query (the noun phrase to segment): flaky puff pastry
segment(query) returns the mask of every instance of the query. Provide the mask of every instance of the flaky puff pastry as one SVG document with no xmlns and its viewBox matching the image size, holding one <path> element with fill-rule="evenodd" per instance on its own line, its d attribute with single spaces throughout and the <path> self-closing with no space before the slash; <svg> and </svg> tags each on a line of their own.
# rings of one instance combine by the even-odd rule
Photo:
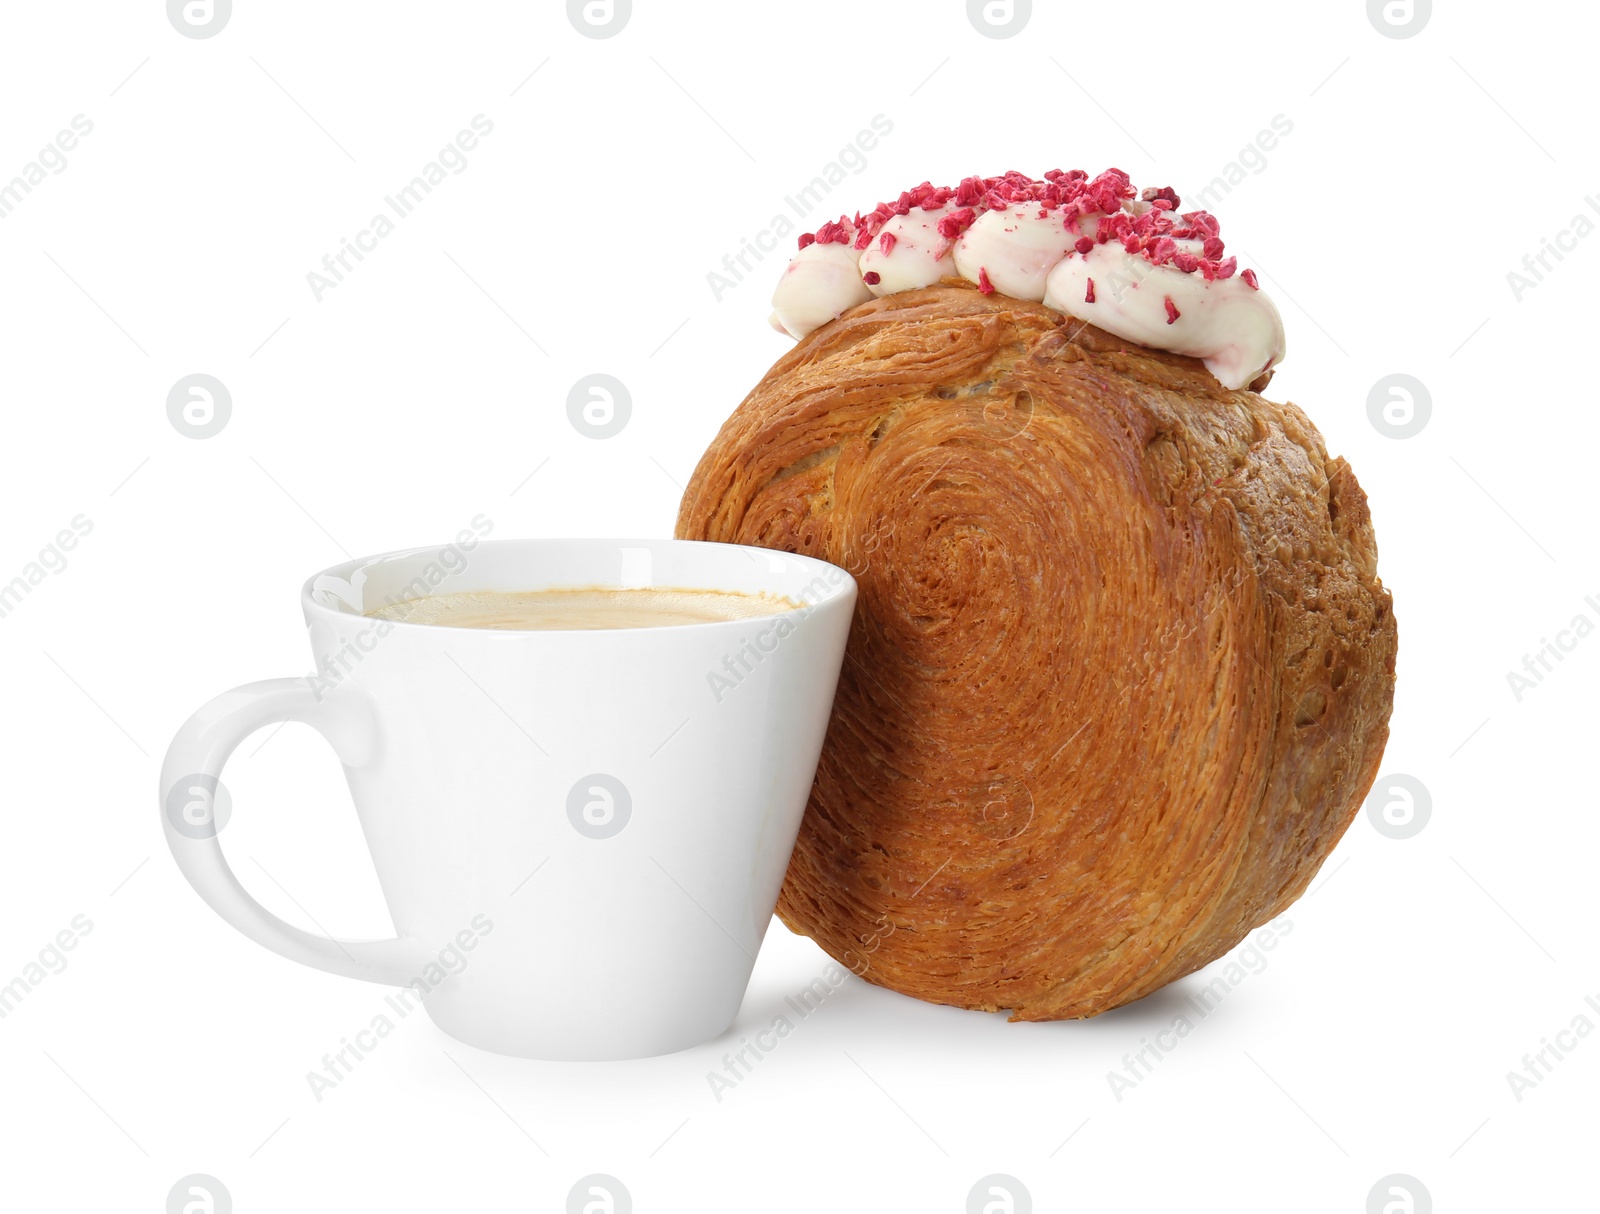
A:
<svg viewBox="0 0 1600 1214">
<path fill-rule="evenodd" d="M 679 537 L 760 545 L 825 558 L 853 572 L 861 592 L 827 740 L 778 908 L 781 919 L 869 981 L 924 1000 L 1038 1020 L 1087 1017 L 1139 998 L 1219 957 L 1299 897 L 1351 821 L 1377 772 L 1392 704 L 1397 631 L 1363 490 L 1298 407 L 1223 389 L 1198 361 L 1135 346 L 1041 306 L 949 283 L 866 302 L 806 337 L 748 395 L 702 457 L 680 506 Z"/>
</svg>

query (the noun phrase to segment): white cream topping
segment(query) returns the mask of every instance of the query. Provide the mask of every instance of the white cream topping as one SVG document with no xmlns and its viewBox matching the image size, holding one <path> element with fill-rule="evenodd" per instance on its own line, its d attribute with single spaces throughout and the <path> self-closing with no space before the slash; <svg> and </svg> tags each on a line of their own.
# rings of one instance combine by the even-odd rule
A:
<svg viewBox="0 0 1600 1214">
<path fill-rule="evenodd" d="M 1045 305 L 1141 345 L 1201 359 L 1224 388 L 1237 389 L 1250 384 L 1262 371 L 1279 363 L 1285 354 L 1285 337 L 1280 315 L 1269 297 L 1237 276 L 1206 282 L 1201 275 L 1154 264 L 1141 255 L 1128 253 L 1114 241 L 1063 259 L 1051 270 L 1043 300 Z M 1166 304 L 1170 298 L 1178 319 L 1171 320 Z M 1094 302 L 1087 302 L 1090 281 L 1094 281 Z"/>
<path fill-rule="evenodd" d="M 934 285 L 943 277 L 955 277 L 958 273 L 952 253 L 953 240 L 940 234 L 938 224 L 955 206 L 948 205 L 931 210 L 914 207 L 905 216 L 895 215 L 888 219 L 870 245 L 860 254 L 859 267 L 861 274 L 878 273 L 879 282 L 868 284 L 869 290 L 877 296 Z M 884 233 L 892 236 L 891 251 L 887 254 L 882 251 Z"/>
<path fill-rule="evenodd" d="M 863 251 L 839 242 L 809 244 L 789 262 L 774 294 L 771 324 L 797 340 L 858 304 L 889 294 L 929 286 L 946 277 L 960 277 L 979 285 L 984 275 L 995 291 L 1013 298 L 1038 302 L 1141 345 L 1200 359 L 1225 388 L 1241 389 L 1284 358 L 1285 340 L 1281 317 L 1270 298 L 1238 275 L 1206 281 L 1201 271 L 1185 272 L 1126 251 L 1115 239 L 1079 254 L 1074 247 L 1081 236 L 1094 237 L 1099 220 L 1095 214 L 1082 215 L 1075 230 L 1067 229 L 1063 210 L 1020 201 L 1001 210 L 976 207 L 977 217 L 957 238 L 941 235 L 939 222 L 958 208 L 952 202 L 929 211 L 913 205 L 907 214 L 889 216 Z M 1177 251 L 1200 257 L 1203 242 L 1179 238 Z M 1148 211 L 1151 204 L 1129 200 L 1123 207 L 1132 216 Z M 1095 282 L 1095 302 L 1086 301 L 1090 279 Z M 894 237 L 888 253 L 882 247 L 885 233 Z M 1172 320 L 1166 307 L 1169 298 L 1178 316 Z"/>
<path fill-rule="evenodd" d="M 797 340 L 851 308 L 874 297 L 863 280 L 858 265 L 859 253 L 847 245 L 835 243 L 813 243 L 800 251 L 788 264 L 773 296 L 772 324 Z"/>
<path fill-rule="evenodd" d="M 1041 205 L 1027 202 L 999 210 L 988 210 L 978 216 L 957 241 L 953 259 L 961 277 L 979 284 L 982 270 L 995 290 L 1014 298 L 1038 302 L 1045 298 L 1046 280 L 1052 268 L 1071 252 L 1079 234 L 1067 231 L 1062 213 L 1053 209 L 1040 218 Z"/>
</svg>

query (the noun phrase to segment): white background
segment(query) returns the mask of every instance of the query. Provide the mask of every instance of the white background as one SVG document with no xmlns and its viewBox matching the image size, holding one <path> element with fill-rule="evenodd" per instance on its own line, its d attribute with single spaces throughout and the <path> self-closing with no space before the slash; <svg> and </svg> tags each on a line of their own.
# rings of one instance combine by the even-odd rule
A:
<svg viewBox="0 0 1600 1214">
<path fill-rule="evenodd" d="M 1591 120 L 1596 16 L 1578 7 L 1442 4 L 1415 38 L 1381 37 L 1358 2 L 1039 6 L 1015 37 L 980 37 L 959 2 L 694 5 L 641 1 L 616 37 L 580 37 L 560 4 L 350 4 L 241 0 L 216 37 L 180 37 L 157 2 L 6 6 L 0 43 L 0 182 L 17 173 L 79 113 L 94 130 L 0 222 L 4 405 L 0 583 L 20 573 L 80 513 L 94 529 L 0 624 L 7 826 L 0 861 L 0 984 L 18 976 L 77 914 L 94 928 L 0 1023 L 7 1207 L 160 1212 L 176 1179 L 200 1171 L 223 1180 L 238 1211 L 560 1209 L 583 1174 L 619 1177 L 638 1210 L 962 1210 L 979 1176 L 1008 1173 L 1046 1210 L 1362 1211 L 1380 1176 L 1415 1176 L 1441 1212 L 1591 1208 L 1600 1032 L 1516 1100 L 1505 1076 L 1600 997 L 1593 935 L 1597 636 L 1586 638 L 1519 703 L 1506 675 L 1580 613 L 1600 624 L 1590 351 L 1600 239 L 1584 239 L 1518 302 L 1505 277 L 1600 192 Z M 1116 165 L 1144 184 L 1198 191 L 1281 113 L 1294 128 L 1216 208 L 1229 244 L 1281 305 L 1290 351 L 1270 393 L 1301 403 L 1367 488 L 1400 626 L 1398 693 L 1384 772 L 1414 775 L 1432 793 L 1432 820 L 1400 842 L 1359 816 L 1261 968 L 1119 1102 L 1105 1076 L 1177 1014 L 1202 977 L 1093 1021 L 1026 1025 L 916 1002 L 851 979 L 719 1103 L 705 1076 L 824 968 L 824 954 L 775 924 L 731 1037 L 669 1058 L 594 1066 L 515 1061 L 457 1045 L 414 1016 L 318 1103 L 304 1076 L 382 1009 L 383 990 L 297 967 L 235 935 L 180 880 L 161 839 L 155 790 L 158 756 L 187 713 L 229 685 L 309 668 L 295 592 L 305 575 L 349 556 L 446 539 L 482 511 L 499 537 L 670 533 L 682 484 L 722 420 L 787 343 L 764 325 L 779 252 L 717 301 L 706 277 L 881 113 L 894 127 L 804 229 L 931 177 Z M 295 725 L 248 742 L 227 771 L 236 811 L 224 845 L 251 893 L 291 921 L 343 935 L 388 936 L 387 917 L 333 756 Z M 478 113 L 494 133 L 320 303 L 305 278 Z M 634 413 L 616 438 L 585 438 L 566 419 L 568 387 L 594 371 L 626 383 Z M 167 390 L 196 371 L 226 383 L 234 410 L 221 434 L 197 442 L 168 423 Z M 1419 435 L 1395 440 L 1368 421 L 1368 390 L 1394 371 L 1426 384 L 1433 414 Z"/>
</svg>

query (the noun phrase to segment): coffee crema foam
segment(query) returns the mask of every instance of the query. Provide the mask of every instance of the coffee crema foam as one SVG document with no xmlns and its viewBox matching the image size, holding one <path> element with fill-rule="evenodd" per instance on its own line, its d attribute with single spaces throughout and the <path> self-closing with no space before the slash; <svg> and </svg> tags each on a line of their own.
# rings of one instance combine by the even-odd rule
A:
<svg viewBox="0 0 1600 1214">
<path fill-rule="evenodd" d="M 746 619 L 795 609 L 800 605 L 780 596 L 761 593 L 665 588 L 622 589 L 591 587 L 517 591 L 475 591 L 424 597 L 389 604 L 365 613 L 367 618 L 410 623 L 507 630 L 602 630 L 659 627 Z"/>
</svg>

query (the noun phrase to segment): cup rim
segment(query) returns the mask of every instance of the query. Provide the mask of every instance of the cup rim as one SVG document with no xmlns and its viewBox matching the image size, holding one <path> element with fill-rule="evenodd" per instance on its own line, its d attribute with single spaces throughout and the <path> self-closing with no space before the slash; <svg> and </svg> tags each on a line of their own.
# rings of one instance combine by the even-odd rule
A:
<svg viewBox="0 0 1600 1214">
<path fill-rule="evenodd" d="M 455 543 L 413 546 L 346 560 L 315 573 L 303 582 L 299 598 L 306 613 L 346 620 L 366 620 L 410 631 L 423 630 L 488 637 L 627 635 L 689 629 L 727 629 L 759 622 L 806 616 L 828 606 L 855 600 L 858 588 L 854 577 L 843 567 L 816 557 L 753 545 L 671 538 L 607 537 L 526 537 L 518 538 L 478 539 L 472 548 L 554 545 L 592 545 L 598 547 L 654 547 L 741 550 L 757 558 L 777 558 L 793 561 L 823 577 L 835 572 L 839 580 L 814 602 L 805 602 L 784 610 L 725 620 L 682 622 L 643 627 L 602 629 L 487 629 L 468 626 L 397 620 L 375 620 L 361 612 L 340 610 L 319 600 L 316 594 L 323 579 L 342 581 L 348 587 L 352 575 L 377 563 L 414 557 L 435 556 Z M 680 587 L 684 589 L 719 590 L 716 586 Z"/>
</svg>

